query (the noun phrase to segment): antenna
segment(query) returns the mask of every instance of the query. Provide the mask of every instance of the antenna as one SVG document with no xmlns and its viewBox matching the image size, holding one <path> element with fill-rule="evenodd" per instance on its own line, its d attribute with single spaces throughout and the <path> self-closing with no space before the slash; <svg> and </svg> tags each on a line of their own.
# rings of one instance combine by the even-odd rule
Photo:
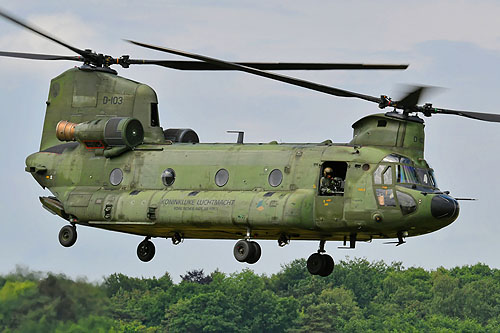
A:
<svg viewBox="0 0 500 333">
<path fill-rule="evenodd" d="M 232 130 L 228 130 L 227 133 L 236 133 L 238 134 L 237 143 L 238 144 L 243 144 L 244 132 L 245 131 L 238 131 Z"/>
</svg>

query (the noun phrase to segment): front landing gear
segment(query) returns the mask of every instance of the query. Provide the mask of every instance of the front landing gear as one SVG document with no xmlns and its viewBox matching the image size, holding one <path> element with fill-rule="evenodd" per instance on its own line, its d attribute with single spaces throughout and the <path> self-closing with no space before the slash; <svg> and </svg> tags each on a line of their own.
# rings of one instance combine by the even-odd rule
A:
<svg viewBox="0 0 500 333">
<path fill-rule="evenodd" d="M 234 256 L 237 261 L 241 262 L 245 262 L 249 264 L 254 264 L 260 259 L 261 255 L 261 247 L 257 242 L 253 241 L 243 240 L 239 240 L 235 245 L 233 251 Z"/>
<path fill-rule="evenodd" d="M 155 254 L 155 247 L 153 243 L 149 240 L 149 237 L 145 237 L 147 238 L 139 244 L 137 250 L 137 255 L 140 260 L 144 262 L 148 262 L 153 259 L 153 258 Z"/>
<path fill-rule="evenodd" d="M 326 254 L 324 249 L 325 241 L 320 241 L 320 247 L 318 251 L 310 256 L 307 261 L 307 268 L 310 274 L 325 277 L 331 274 L 334 268 L 334 263 L 333 259 L 330 255 Z"/>
<path fill-rule="evenodd" d="M 67 225 L 62 227 L 60 231 L 58 236 L 60 244 L 65 247 L 70 247 L 76 243 L 77 237 L 76 227 L 73 225 Z"/>
</svg>

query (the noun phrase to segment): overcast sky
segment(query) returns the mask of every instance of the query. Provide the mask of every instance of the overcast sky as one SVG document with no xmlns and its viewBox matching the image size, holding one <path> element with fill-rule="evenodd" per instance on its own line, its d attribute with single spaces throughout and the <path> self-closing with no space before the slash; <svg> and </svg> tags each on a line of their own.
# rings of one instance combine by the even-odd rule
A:
<svg viewBox="0 0 500 333">
<path fill-rule="evenodd" d="M 284 73 L 324 84 L 377 96 L 387 94 L 397 98 L 398 84 L 419 84 L 444 87 L 437 95 L 427 96 L 422 102 L 431 102 L 438 107 L 496 113 L 500 113 L 497 96 L 500 84 L 500 1 L 266 1 L 259 4 L 254 1 L 143 1 L 88 1 L 71 4 L 67 1 L 1 1 L 1 8 L 40 27 L 70 44 L 82 49 L 88 48 L 117 57 L 127 53 L 135 58 L 172 59 L 176 57 L 128 44 L 123 38 L 185 50 L 231 61 L 285 61 L 410 63 L 407 71 L 373 71 L 288 72 Z M 255 265 L 239 264 L 231 254 L 235 241 L 209 241 L 187 240 L 177 246 L 164 239 L 154 239 L 158 253 L 150 263 L 141 263 L 136 256 L 136 248 L 142 237 L 78 227 L 78 242 L 71 248 L 62 248 L 56 236 L 66 222 L 42 209 L 38 196 L 49 196 L 24 169 L 26 156 L 38 150 L 50 80 L 77 63 L 40 61 L 1 58 L 0 75 L 3 83 L 0 91 L 2 156 L 0 166 L 2 178 L 0 233 L 0 273 L 10 272 L 18 265 L 97 280 L 114 272 L 137 276 L 159 276 L 168 270 L 176 281 L 188 270 L 203 268 L 207 273 L 217 269 L 229 273 L 249 267 L 259 273 L 271 274 L 280 270 L 280 265 L 316 252 L 318 242 L 295 241 L 281 249 L 275 241 L 262 241 L 263 258 Z M 352 137 L 352 123 L 367 114 L 380 112 L 375 104 L 330 96 L 243 73 L 182 72 L 150 66 L 137 66 L 129 69 L 116 68 L 120 75 L 151 85 L 158 93 L 161 125 L 165 128 L 190 127 L 197 131 L 202 142 L 233 142 L 237 137 L 226 134 L 225 130 L 244 130 L 246 142 L 319 142 L 326 139 L 347 143 Z M 426 158 L 435 170 L 439 186 L 456 196 L 478 198 L 475 202 L 461 202 L 461 214 L 455 223 L 432 234 L 407 239 L 408 243 L 397 248 L 379 241 L 358 244 L 355 250 L 337 250 L 340 243 L 328 242 L 326 248 L 336 261 L 349 257 L 365 257 L 370 260 L 401 261 L 405 266 L 448 267 L 481 262 L 500 269 L 499 173 L 500 153 L 500 125 L 444 115 L 426 118 Z M 9 51 L 72 55 L 71 51 L 0 19 L 0 50 Z"/>
</svg>

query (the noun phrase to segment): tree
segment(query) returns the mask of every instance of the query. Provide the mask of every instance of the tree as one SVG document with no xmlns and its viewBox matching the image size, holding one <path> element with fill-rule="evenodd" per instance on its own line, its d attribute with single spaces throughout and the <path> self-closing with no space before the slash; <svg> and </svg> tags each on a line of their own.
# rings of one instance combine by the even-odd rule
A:
<svg viewBox="0 0 500 333">
<path fill-rule="evenodd" d="M 420 268 L 403 268 L 400 263 L 368 262 L 365 258 L 341 261 L 332 275 L 326 278 L 308 275 L 304 259 L 299 259 L 283 266 L 281 271 L 269 277 L 247 270 L 229 275 L 216 271 L 207 276 L 202 270 L 189 271 L 177 285 L 173 283 L 168 273 L 159 278 L 136 278 L 117 273 L 106 278 L 102 284 L 89 283 L 85 280 L 74 281 L 62 275 L 44 274 L 19 268 L 16 272 L 0 278 L 0 331 L 101 332 L 214 331 L 273 332 L 380 332 L 422 332 L 497 332 L 500 325 L 500 271 L 481 264 L 446 269 L 442 268 L 430 272 Z"/>
<path fill-rule="evenodd" d="M 203 269 L 200 270 L 195 270 L 189 271 L 185 274 L 187 275 L 182 275 L 180 276 L 183 281 L 196 283 L 201 284 L 210 284 L 213 280 L 211 276 L 208 276 L 204 274 Z"/>
<path fill-rule="evenodd" d="M 370 304 L 370 314 L 375 315 L 385 315 L 392 316 L 399 312 L 413 312 L 417 315 L 423 318 L 428 312 L 428 304 L 432 296 L 431 290 L 432 286 L 430 273 L 421 268 L 410 268 L 406 270 L 397 270 L 389 272 L 382 282 L 381 289 Z"/>
<path fill-rule="evenodd" d="M 485 277 L 485 278 L 466 284 L 462 289 L 464 305 L 463 306 L 463 317 L 466 318 L 473 319 L 482 324 L 486 324 L 491 319 L 499 314 L 500 306 L 500 284 L 490 277 Z"/>
<path fill-rule="evenodd" d="M 173 305 L 167 310 L 165 324 L 168 330 L 177 331 L 263 331 L 283 331 L 287 328 L 292 326 L 297 314 L 298 304 L 293 298 L 279 297 L 271 291 L 266 289 L 265 277 L 261 277 L 248 270 L 244 270 L 243 272 L 226 277 L 221 274 L 215 275 L 213 281 L 208 288 L 200 289 L 200 293 L 180 300 Z M 186 284 L 183 280 L 180 285 Z"/>
<path fill-rule="evenodd" d="M 347 323 L 351 320 L 356 320 L 361 318 L 361 310 L 357 305 L 352 291 L 341 288 L 327 289 L 323 290 L 318 299 L 317 303 L 308 307 L 301 319 L 300 324 L 300 328 L 296 331 L 303 332 L 343 332 Z"/>
<path fill-rule="evenodd" d="M 441 268 L 432 273 L 432 281 L 433 285 L 432 288 L 433 298 L 431 304 L 432 308 L 431 309 L 433 313 L 440 314 L 450 317 L 461 317 L 463 305 L 463 299 L 461 291 L 459 287 L 459 280 L 447 274 L 447 270 Z"/>
<path fill-rule="evenodd" d="M 139 278 L 129 277 L 123 274 L 119 273 L 115 273 L 104 279 L 104 287 L 107 293 L 110 297 L 114 295 L 120 290 L 128 291 L 137 290 L 141 290 L 143 291 L 154 288 L 159 288 L 163 290 L 166 290 L 173 286 L 173 282 L 168 272 L 158 279 L 156 277 L 150 278 Z"/>
<path fill-rule="evenodd" d="M 367 307 L 373 298 L 381 291 L 382 283 L 389 272 L 400 268 L 400 265 L 397 263 L 392 266 L 389 266 L 381 261 L 370 263 L 367 259 L 361 258 L 356 258 L 354 259 L 340 262 L 336 267 L 334 273 L 329 278 L 331 279 L 333 286 L 342 286 L 353 291 L 356 301 L 361 308 Z"/>
</svg>

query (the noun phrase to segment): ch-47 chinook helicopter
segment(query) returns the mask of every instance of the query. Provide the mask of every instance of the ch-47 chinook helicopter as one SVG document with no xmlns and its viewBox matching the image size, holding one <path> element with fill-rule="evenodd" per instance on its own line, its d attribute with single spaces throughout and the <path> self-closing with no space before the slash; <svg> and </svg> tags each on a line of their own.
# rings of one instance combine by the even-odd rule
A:
<svg viewBox="0 0 500 333">
<path fill-rule="evenodd" d="M 424 122 L 418 115 L 450 114 L 491 122 L 500 122 L 500 115 L 436 108 L 430 104 L 416 105 L 423 88 L 418 88 L 397 102 L 384 95 L 377 97 L 352 92 L 266 71 L 289 69 L 405 69 L 405 65 L 318 64 L 304 63 L 234 63 L 162 47 L 129 41 L 139 46 L 191 58 L 197 61 L 139 60 L 124 56 L 116 58 L 73 47 L 0 11 L 1 16 L 75 52 L 79 56 L 62 56 L 0 51 L 1 56 L 43 60 L 66 60 L 84 62 L 81 67 L 68 70 L 51 80 L 40 150 L 26 158 L 26 169 L 43 188 L 48 188 L 54 195 L 40 198 L 43 207 L 69 222 L 59 233 L 59 242 L 66 247 L 72 246 L 77 239 L 76 224 L 145 236 L 136 252 L 141 261 L 150 261 L 156 250 L 150 239 L 154 237 L 171 238 L 174 245 L 185 239 L 239 239 L 234 247 L 234 256 L 239 262 L 256 263 L 262 254 L 257 239 L 277 240 L 280 247 L 292 240 L 319 240 L 319 249 L 306 260 L 310 274 L 325 276 L 331 274 L 335 261 L 324 251 L 325 241 L 342 241 L 352 249 L 358 241 L 395 238 L 397 246 L 403 244 L 406 238 L 436 231 L 456 220 L 460 211 L 457 199 L 438 189 L 433 172 L 424 158 Z M 241 133 L 236 144 L 200 143 L 196 133 L 189 129 L 162 129 L 159 124 L 156 92 L 148 86 L 119 76 L 111 67 L 114 63 L 126 68 L 133 64 L 147 64 L 186 70 L 237 70 L 336 96 L 356 98 L 376 103 L 382 109 L 389 107 L 394 111 L 366 116 L 353 124 L 354 138 L 348 143 L 335 145 L 331 142 L 295 144 L 246 144 Z"/>
</svg>

